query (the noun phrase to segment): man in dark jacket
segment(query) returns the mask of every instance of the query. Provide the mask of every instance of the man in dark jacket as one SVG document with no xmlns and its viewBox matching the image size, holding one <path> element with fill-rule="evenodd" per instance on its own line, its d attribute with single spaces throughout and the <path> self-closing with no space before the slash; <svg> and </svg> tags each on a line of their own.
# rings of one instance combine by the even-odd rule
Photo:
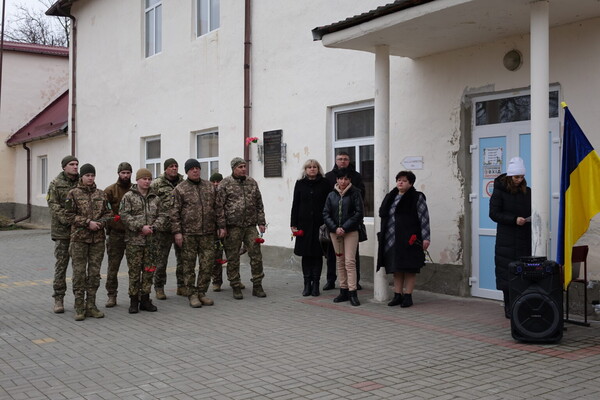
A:
<svg viewBox="0 0 600 400">
<path fill-rule="evenodd" d="M 105 286 L 107 291 L 108 300 L 105 305 L 108 308 L 116 306 L 116 302 L 118 283 L 118 274 L 121 262 L 124 256 L 126 247 L 125 240 L 126 229 L 121 220 L 109 221 L 106 230 L 108 237 L 106 245 L 108 260 L 107 277 Z M 120 204 L 123 197 L 129 190 L 131 186 L 131 182 L 132 166 L 127 162 L 121 162 L 118 166 L 118 179 L 116 183 L 110 185 L 104 190 L 114 214 L 118 216 Z"/>
<path fill-rule="evenodd" d="M 349 172 L 349 177 L 351 180 L 353 187 L 360 190 L 363 201 L 364 203 L 365 195 L 365 187 L 361 174 L 355 170 L 354 166 L 350 162 L 350 155 L 346 152 L 342 151 L 337 153 L 334 168 L 330 171 L 326 173 L 325 177 L 329 182 L 332 191 L 336 183 L 336 171 L 342 168 L 346 168 Z M 335 289 L 335 282 L 337 278 L 335 252 L 332 245 L 328 246 L 327 259 L 327 281 L 322 290 L 330 290 Z M 360 279 L 360 258 L 357 247 L 356 261 L 357 285 L 358 290 L 362 289 L 359 283 Z"/>
</svg>

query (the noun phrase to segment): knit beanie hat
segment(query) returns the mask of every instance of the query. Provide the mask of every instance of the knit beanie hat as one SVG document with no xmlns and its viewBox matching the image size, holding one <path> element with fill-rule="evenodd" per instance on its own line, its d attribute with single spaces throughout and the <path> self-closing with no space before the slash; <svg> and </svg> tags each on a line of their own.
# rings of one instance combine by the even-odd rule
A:
<svg viewBox="0 0 600 400">
<path fill-rule="evenodd" d="M 164 166 L 164 170 L 165 170 L 169 167 L 174 164 L 178 164 L 176 160 L 174 158 L 170 158 L 166 160 L 165 159 Z"/>
<path fill-rule="evenodd" d="M 95 167 L 93 165 L 89 164 L 84 164 L 79 170 L 80 176 L 83 176 L 90 173 L 95 175 L 96 173 Z"/>
<path fill-rule="evenodd" d="M 212 182 L 219 182 L 223 180 L 223 175 L 217 172 L 211 175 L 209 179 L 211 183 Z"/>
<path fill-rule="evenodd" d="M 523 159 L 519 157 L 513 157 L 509 162 L 507 170 L 507 176 L 512 176 L 525 175 L 526 171 Z"/>
<path fill-rule="evenodd" d="M 145 168 L 140 168 L 136 173 L 136 181 L 143 178 L 152 178 L 152 175 L 151 171 Z"/>
<path fill-rule="evenodd" d="M 63 158 L 61 162 L 61 165 L 63 169 L 65 168 L 67 164 L 73 161 L 78 161 L 78 160 L 75 156 L 69 155 Z"/>
<path fill-rule="evenodd" d="M 196 167 L 201 168 L 200 164 L 198 160 L 191 158 L 193 159 L 188 159 L 185 163 L 185 168 L 184 166 L 185 171 L 186 175 L 190 169 Z"/>
<path fill-rule="evenodd" d="M 118 167 L 118 172 L 124 171 L 128 171 L 132 172 L 133 171 L 131 165 L 127 162 L 121 162 Z"/>
<path fill-rule="evenodd" d="M 236 157 L 231 160 L 231 169 L 233 170 L 238 166 L 242 164 L 246 164 L 246 162 L 243 158 L 239 157 Z"/>
</svg>

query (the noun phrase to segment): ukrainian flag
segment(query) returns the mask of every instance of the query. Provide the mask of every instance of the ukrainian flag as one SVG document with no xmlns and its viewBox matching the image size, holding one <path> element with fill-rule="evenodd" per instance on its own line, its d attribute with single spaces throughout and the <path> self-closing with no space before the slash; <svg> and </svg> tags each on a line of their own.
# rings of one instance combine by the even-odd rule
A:
<svg viewBox="0 0 600 400">
<path fill-rule="evenodd" d="M 565 111 L 561 175 L 561 191 L 559 215 L 557 262 L 564 266 L 564 288 L 570 283 L 572 276 L 572 248 L 578 240 L 589 228 L 590 221 L 600 210 L 600 158 L 575 120 L 565 103 L 561 103 Z"/>
</svg>

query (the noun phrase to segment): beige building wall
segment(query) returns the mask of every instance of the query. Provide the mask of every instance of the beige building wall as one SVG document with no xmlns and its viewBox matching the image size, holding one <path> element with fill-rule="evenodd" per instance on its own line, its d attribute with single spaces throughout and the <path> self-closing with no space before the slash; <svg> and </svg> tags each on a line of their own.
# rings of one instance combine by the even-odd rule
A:
<svg viewBox="0 0 600 400">
<path fill-rule="evenodd" d="M 27 159 L 26 152 L 21 145 L 10 148 L 4 143 L 10 135 L 14 133 L 24 126 L 50 103 L 67 89 L 69 76 L 68 68 L 68 57 L 30 53 L 21 51 L 5 50 L 3 56 L 3 69 L 0 120 L 0 134 L 3 142 L 0 148 L 0 168 L 3 172 L 0 176 L 0 203 L 26 203 L 26 165 Z M 35 201 L 35 205 L 45 205 L 45 202 Z"/>
</svg>

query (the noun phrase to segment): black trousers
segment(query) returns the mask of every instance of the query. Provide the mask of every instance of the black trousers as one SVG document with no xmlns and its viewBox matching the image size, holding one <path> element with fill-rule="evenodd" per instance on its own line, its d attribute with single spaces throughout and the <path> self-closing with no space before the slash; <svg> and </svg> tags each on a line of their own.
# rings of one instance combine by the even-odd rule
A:
<svg viewBox="0 0 600 400">
<path fill-rule="evenodd" d="M 327 250 L 327 282 L 335 282 L 337 279 L 336 261 L 336 257 L 334 249 L 332 244 L 330 243 Z M 357 285 L 360 281 L 360 265 L 359 246 L 357 246 L 356 255 L 356 265 L 357 281 Z"/>
<path fill-rule="evenodd" d="M 302 261 L 301 259 L 303 275 L 305 279 L 310 279 L 314 281 L 319 281 L 322 272 L 323 262 L 323 256 L 302 256 Z"/>
</svg>

